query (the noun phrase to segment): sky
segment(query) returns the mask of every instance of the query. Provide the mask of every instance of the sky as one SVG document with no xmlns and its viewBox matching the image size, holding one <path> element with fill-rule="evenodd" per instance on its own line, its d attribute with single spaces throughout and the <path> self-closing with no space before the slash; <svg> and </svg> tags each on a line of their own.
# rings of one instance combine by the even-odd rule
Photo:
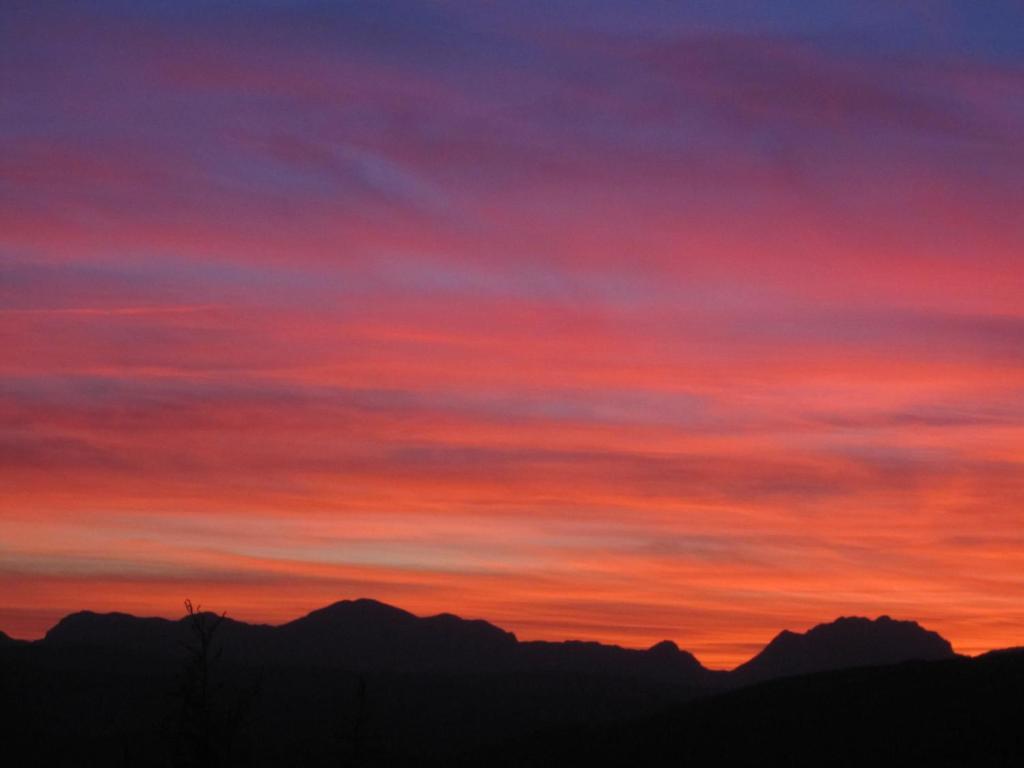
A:
<svg viewBox="0 0 1024 768">
<path fill-rule="evenodd" d="M 968 654 L 1024 642 L 1024 6 L 1009 0 L 698 2 L 519 0 L 515 2 L 11 2 L 0 18 L 0 631 L 33 639 L 74 609 L 180 616 L 184 597 L 242 620 L 278 623 L 343 598 L 372 597 L 424 615 L 445 611 L 490 620 L 526 639 L 586 638 L 643 648 L 668 637 L 714 668 L 741 663 L 785 627 L 798 631 L 845 614 L 916 619 Z"/>
</svg>

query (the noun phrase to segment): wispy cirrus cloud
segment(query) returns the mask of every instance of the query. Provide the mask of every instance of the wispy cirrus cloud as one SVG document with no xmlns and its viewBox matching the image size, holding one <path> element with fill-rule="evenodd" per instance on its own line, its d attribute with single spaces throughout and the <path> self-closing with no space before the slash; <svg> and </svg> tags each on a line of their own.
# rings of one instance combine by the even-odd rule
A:
<svg viewBox="0 0 1024 768">
<path fill-rule="evenodd" d="M 0 554 L 0 627 L 35 636 L 63 612 L 84 606 L 172 614 L 186 592 L 247 619 L 280 621 L 343 596 L 373 595 L 425 613 L 447 610 L 493 619 L 528 637 L 584 636 L 642 646 L 669 636 L 714 665 L 736 664 L 781 626 L 800 628 L 840 613 L 890 613 L 923 620 L 969 652 L 1013 643 L 1021 627 L 1019 516 L 1023 374 L 1021 177 L 1024 75 L 1017 6 L 794 3 L 780 5 L 635 3 L 453 4 L 190 3 L 15 4 L 0 34 Z"/>
</svg>

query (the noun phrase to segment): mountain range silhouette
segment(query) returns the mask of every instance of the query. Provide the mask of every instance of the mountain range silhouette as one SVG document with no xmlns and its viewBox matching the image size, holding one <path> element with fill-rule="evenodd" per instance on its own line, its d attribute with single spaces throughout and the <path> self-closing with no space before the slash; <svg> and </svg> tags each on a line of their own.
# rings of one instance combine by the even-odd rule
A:
<svg viewBox="0 0 1024 768">
<path fill-rule="evenodd" d="M 777 677 L 849 667 L 879 665 L 911 660 L 951 659 L 955 654 L 949 641 L 911 621 L 896 621 L 885 615 L 874 620 L 847 616 L 800 633 L 783 630 L 759 654 L 730 673 L 708 670 L 692 655 L 667 639 L 643 651 L 587 641 L 519 641 L 514 634 L 483 620 L 469 620 L 447 613 L 423 618 L 373 599 L 343 600 L 279 626 L 250 624 L 226 618 L 217 633 L 226 654 L 243 663 L 282 664 L 301 660 L 303 664 L 359 671 L 420 672 L 464 672 L 524 670 L 613 674 L 698 685 L 723 684 L 731 677 L 745 684 Z M 143 654 L 177 654 L 189 633 L 188 619 L 139 618 L 123 613 L 99 614 L 84 610 L 63 618 L 39 642 L 47 647 L 92 646 Z"/>
<path fill-rule="evenodd" d="M 1008 718 L 1024 698 L 1024 652 L 1008 650 L 973 659 L 957 655 L 947 640 L 912 621 L 843 617 L 801 633 L 783 630 L 755 656 L 732 671 L 711 670 L 669 640 L 643 650 L 583 641 L 524 641 L 489 622 L 442 614 L 424 618 L 371 599 L 341 601 L 279 626 L 247 623 L 200 612 L 176 620 L 84 611 L 63 617 L 41 640 L 29 642 L 0 637 L 0 738 L 13 755 L 28 750 L 33 765 L 353 765 L 799 765 L 929 764 L 1016 765 L 1024 750 Z M 197 651 L 200 636 L 210 647 Z"/>
</svg>

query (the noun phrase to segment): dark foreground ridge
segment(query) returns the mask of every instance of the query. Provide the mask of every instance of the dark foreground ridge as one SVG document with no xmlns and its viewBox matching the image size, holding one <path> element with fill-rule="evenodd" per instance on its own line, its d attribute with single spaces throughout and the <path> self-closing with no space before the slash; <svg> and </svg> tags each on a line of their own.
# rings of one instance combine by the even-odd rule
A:
<svg viewBox="0 0 1024 768">
<path fill-rule="evenodd" d="M 589 642 L 524 642 L 490 623 L 446 614 L 423 618 L 373 600 L 342 601 L 280 626 L 253 625 L 199 612 L 178 620 L 80 612 L 65 617 L 40 641 L 29 643 L 0 638 L 0 725 L 5 743 L 34 754 L 33 765 L 437 765 L 672 764 L 844 764 L 830 749 L 885 763 L 872 746 L 897 737 L 903 721 L 907 748 L 930 750 L 942 743 L 948 756 L 985 738 L 992 748 L 969 761 L 977 765 L 1002 765 L 1004 756 L 1020 757 L 1019 742 L 997 733 L 1003 697 L 1024 697 L 1024 654 L 1010 651 L 977 659 L 958 658 L 947 641 L 913 622 L 844 617 L 801 634 L 783 631 L 764 650 L 732 672 L 711 671 L 668 640 L 643 651 Z M 800 739 L 800 723 L 816 723 Z M 850 739 L 864 748 L 851 752 Z"/>
<path fill-rule="evenodd" d="M 897 665 L 848 669 L 780 679 L 672 706 L 658 714 L 610 723 L 574 725 L 527 734 L 460 758 L 455 765 L 509 768 L 546 765 L 584 765 L 593 768 L 616 766 L 878 766 L 1024 766 L 1024 730 L 1020 726 L 1020 709 L 1024 686 L 1024 649 L 971 658 L 907 662 Z"/>
</svg>

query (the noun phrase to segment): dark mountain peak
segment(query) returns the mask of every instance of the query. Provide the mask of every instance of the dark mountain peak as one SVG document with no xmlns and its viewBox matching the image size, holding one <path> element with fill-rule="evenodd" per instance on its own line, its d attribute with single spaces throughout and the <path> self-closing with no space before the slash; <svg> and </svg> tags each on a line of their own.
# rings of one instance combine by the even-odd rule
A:
<svg viewBox="0 0 1024 768">
<path fill-rule="evenodd" d="M 135 652 L 148 652 L 154 649 L 164 650 L 174 642 L 176 623 L 162 618 L 140 618 L 122 612 L 100 613 L 86 610 L 70 614 L 62 619 L 47 632 L 42 643 L 53 646 L 89 646 L 106 647 Z"/>
<path fill-rule="evenodd" d="M 143 618 L 120 612 L 99 613 L 88 610 L 83 610 L 65 616 L 52 628 L 46 633 L 46 639 L 56 639 L 80 632 L 88 633 L 114 631 L 123 627 L 158 624 L 165 625 L 172 623 L 166 619 L 160 618 Z"/>
<path fill-rule="evenodd" d="M 650 647 L 644 654 L 656 664 L 660 666 L 689 674 L 703 674 L 707 671 L 696 657 L 690 652 L 680 649 L 676 643 L 670 640 L 663 640 Z"/>
<path fill-rule="evenodd" d="M 682 652 L 676 643 L 670 640 L 663 640 L 651 646 L 646 652 L 650 655 L 660 657 L 674 657 Z"/>
<path fill-rule="evenodd" d="M 184 616 L 177 620 L 149 617 L 143 618 L 120 612 L 102 613 L 82 611 L 66 616 L 47 632 L 42 643 L 52 647 L 86 646 L 107 648 L 144 656 L 181 656 L 195 641 L 191 616 Z M 232 658 L 243 659 L 258 651 L 270 628 L 264 625 L 251 625 L 211 612 L 201 612 L 196 615 L 209 627 L 216 625 L 215 642 L 229 646 Z"/>
<path fill-rule="evenodd" d="M 644 651 L 590 641 L 571 640 L 558 642 L 542 641 L 529 641 L 518 644 L 520 663 L 529 668 L 589 675 L 612 675 L 656 682 L 663 685 L 699 686 L 704 684 L 709 673 L 692 654 L 681 650 L 672 641 L 663 641 Z"/>
<path fill-rule="evenodd" d="M 451 623 L 464 621 L 463 618 L 448 612 L 444 612 L 430 617 L 436 621 L 440 622 Z"/>
<path fill-rule="evenodd" d="M 357 598 L 352 600 L 343 600 L 335 603 L 330 607 L 371 614 L 414 616 L 409 612 L 386 603 L 370 598 Z"/>
<path fill-rule="evenodd" d="M 442 634 L 462 634 L 468 639 L 474 639 L 478 641 L 491 641 L 503 644 L 515 644 L 517 640 L 515 635 L 484 620 L 476 619 L 465 619 L 450 613 L 444 613 L 422 619 L 424 625 Z"/>
<path fill-rule="evenodd" d="M 362 598 L 354 600 L 343 600 L 313 612 L 284 626 L 307 625 L 329 626 L 333 629 L 351 631 L 425 632 L 434 636 L 462 634 L 467 637 L 486 637 L 515 641 L 515 636 L 484 620 L 466 619 L 450 613 L 443 613 L 427 617 L 419 617 L 407 611 L 376 600 Z"/>
<path fill-rule="evenodd" d="M 379 601 L 365 598 L 361 598 L 353 600 L 342 600 L 320 609 L 316 609 L 305 616 L 291 622 L 287 626 L 302 623 L 345 623 L 361 621 L 392 623 L 416 621 L 416 617 L 411 613 Z"/>
<path fill-rule="evenodd" d="M 99 613 L 87 609 L 74 612 L 65 616 L 58 622 L 58 626 L 71 623 L 83 623 L 97 621 L 113 621 L 127 619 L 138 619 L 138 617 L 122 612 L 115 612 Z"/>
<path fill-rule="evenodd" d="M 804 634 L 783 630 L 755 657 L 736 669 L 737 676 L 744 682 L 849 667 L 875 666 L 911 660 L 927 660 L 948 658 L 955 655 L 949 642 L 936 633 L 925 629 L 915 622 L 895 620 L 888 616 L 881 616 L 873 620 L 865 617 L 843 616 L 832 622 L 815 626 Z"/>
<path fill-rule="evenodd" d="M 448 613 L 424 618 L 370 598 L 340 601 L 280 627 L 277 636 L 278 647 L 307 662 L 352 669 L 413 671 L 485 669 L 492 665 L 504 663 L 505 652 L 516 643 L 515 636 L 483 620 L 467 620 Z"/>
<path fill-rule="evenodd" d="M 908 658 L 941 658 L 954 655 L 951 644 L 936 633 L 925 629 L 914 621 L 893 619 L 886 614 L 873 620 L 863 617 L 841 617 L 831 623 L 816 625 L 804 635 L 808 640 L 841 644 L 865 643 L 878 648 L 889 648 L 898 653 L 924 653 L 926 656 L 908 656 Z"/>
</svg>

